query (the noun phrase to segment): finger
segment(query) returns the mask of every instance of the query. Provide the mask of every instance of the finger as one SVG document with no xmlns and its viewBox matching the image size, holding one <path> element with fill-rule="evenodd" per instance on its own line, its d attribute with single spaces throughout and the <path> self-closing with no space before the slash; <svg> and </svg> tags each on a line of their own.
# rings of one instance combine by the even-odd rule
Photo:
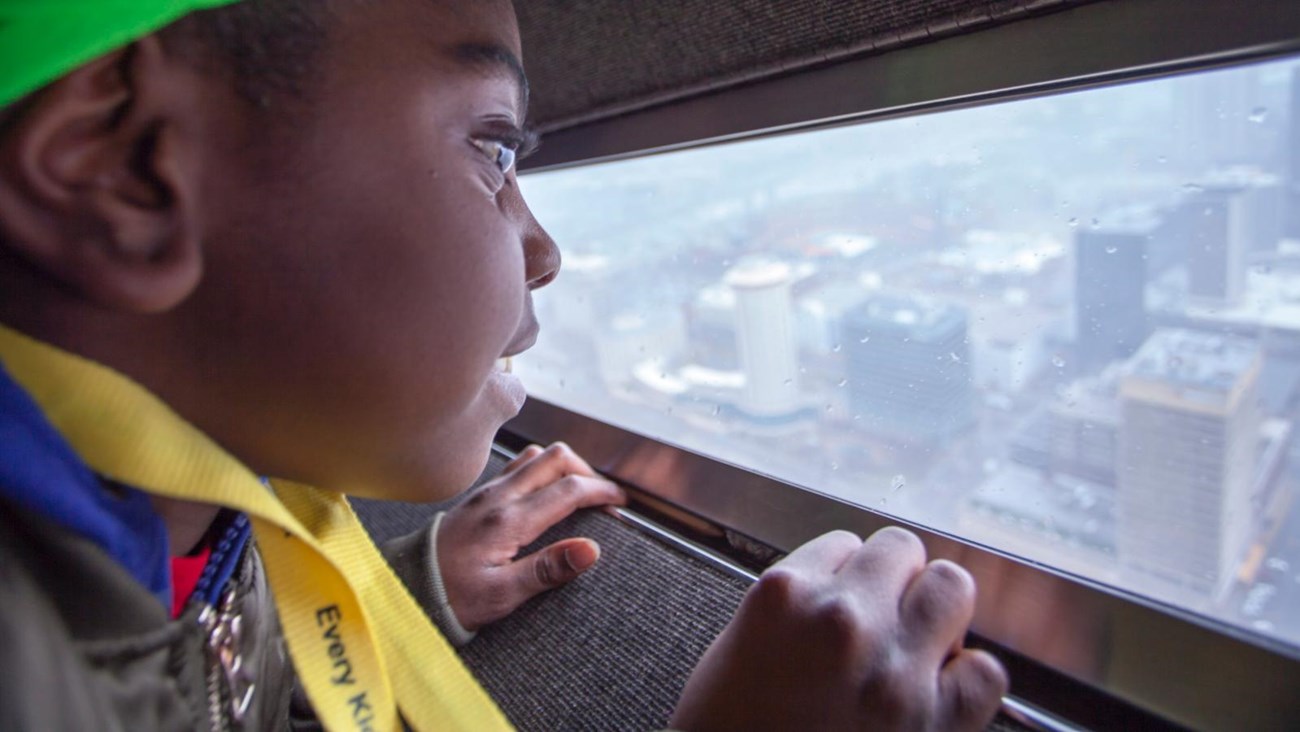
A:
<svg viewBox="0 0 1300 732">
<path fill-rule="evenodd" d="M 877 531 L 866 540 L 858 551 L 842 565 L 839 574 L 842 578 L 857 583 L 861 591 L 881 601 L 880 607 L 887 608 L 892 613 L 898 612 L 898 602 L 909 583 L 925 566 L 926 553 L 924 547 L 914 533 L 901 528 L 891 526 Z"/>
<path fill-rule="evenodd" d="M 526 546 L 547 530 L 580 509 L 608 505 L 626 505 L 627 497 L 623 490 L 611 481 L 600 478 L 570 475 L 535 491 L 526 498 L 520 510 L 522 524 L 519 528 L 519 541 Z"/>
<path fill-rule="evenodd" d="M 501 471 L 499 475 L 503 476 L 508 475 L 516 471 L 521 466 L 535 458 L 543 452 L 543 448 L 535 444 L 531 444 L 518 453 Z"/>
<path fill-rule="evenodd" d="M 539 593 L 562 586 L 592 567 L 598 561 L 601 552 L 598 544 L 590 539 L 581 538 L 563 540 L 516 561 L 509 568 L 515 575 L 516 607 Z"/>
<path fill-rule="evenodd" d="M 570 475 L 596 477 L 594 470 L 565 443 L 557 442 L 544 449 L 539 455 L 519 467 L 511 477 L 509 484 L 513 490 L 525 493 L 531 492 Z"/>
<path fill-rule="evenodd" d="M 940 702 L 943 709 L 942 713 L 947 722 L 942 728 L 954 730 L 984 730 L 996 713 L 1009 687 L 1008 677 L 1005 670 L 997 659 L 985 651 L 973 649 L 965 649 L 955 656 L 943 667 L 939 679 Z"/>
<path fill-rule="evenodd" d="M 903 631 L 903 643 L 920 655 L 919 659 L 928 668 L 939 669 L 955 649 L 959 650 L 974 612 L 976 590 L 974 581 L 965 569 L 948 560 L 936 560 L 926 565 L 907 587 L 900 603 L 900 619 Z"/>
<path fill-rule="evenodd" d="M 779 562 L 772 566 L 799 573 L 810 573 L 828 575 L 835 573 L 849 557 L 862 547 L 862 539 L 848 531 L 836 530 L 822 535 L 800 546 Z"/>
</svg>

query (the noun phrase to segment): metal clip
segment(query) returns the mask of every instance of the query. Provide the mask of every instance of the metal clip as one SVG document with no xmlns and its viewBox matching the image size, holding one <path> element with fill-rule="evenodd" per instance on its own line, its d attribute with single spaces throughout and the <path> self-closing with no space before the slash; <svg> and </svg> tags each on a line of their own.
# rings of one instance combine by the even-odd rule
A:
<svg viewBox="0 0 1300 732">
<path fill-rule="evenodd" d="M 208 631 L 208 646 L 221 671 L 229 695 L 231 719 L 238 723 L 243 721 L 251 704 L 256 688 L 251 670 L 244 662 L 241 650 L 243 635 L 242 617 L 239 612 L 236 593 L 232 587 L 222 597 L 218 610 L 210 614 L 206 608 L 200 617 Z"/>
</svg>

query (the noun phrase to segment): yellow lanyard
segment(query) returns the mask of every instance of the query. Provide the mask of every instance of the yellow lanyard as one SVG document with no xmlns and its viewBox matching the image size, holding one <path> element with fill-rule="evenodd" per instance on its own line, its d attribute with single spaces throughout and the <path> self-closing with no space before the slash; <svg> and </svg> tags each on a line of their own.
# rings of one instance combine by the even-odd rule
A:
<svg viewBox="0 0 1300 732">
<path fill-rule="evenodd" d="M 0 357 L 13 379 L 23 386 L 81 458 L 99 474 L 156 495 L 223 506 L 249 515 L 294 666 L 319 718 L 328 730 L 400 730 L 399 714 L 415 730 L 509 730 L 509 724 L 383 559 L 342 494 L 277 480 L 271 493 L 257 476 L 142 387 L 118 372 L 0 326 Z"/>
</svg>

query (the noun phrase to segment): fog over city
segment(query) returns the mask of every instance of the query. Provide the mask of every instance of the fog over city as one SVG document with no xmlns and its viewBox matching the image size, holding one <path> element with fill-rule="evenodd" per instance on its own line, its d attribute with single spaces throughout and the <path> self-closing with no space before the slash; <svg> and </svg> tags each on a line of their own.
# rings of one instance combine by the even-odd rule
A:
<svg viewBox="0 0 1300 732">
<path fill-rule="evenodd" d="M 525 195 L 564 253 L 562 276 L 537 297 L 543 337 L 515 366 L 535 398 L 777 478 L 1300 645 L 1300 442 L 1294 435 L 1300 408 L 1300 62 L 1290 60 L 787 135 L 522 177 Z"/>
</svg>

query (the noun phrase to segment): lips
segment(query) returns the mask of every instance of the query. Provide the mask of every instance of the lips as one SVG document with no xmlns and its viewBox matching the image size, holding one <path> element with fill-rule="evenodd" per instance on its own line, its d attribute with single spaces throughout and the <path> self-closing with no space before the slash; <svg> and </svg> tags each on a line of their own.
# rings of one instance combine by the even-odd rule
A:
<svg viewBox="0 0 1300 732">
<path fill-rule="evenodd" d="M 522 353 L 532 347 L 536 342 L 539 332 L 539 325 L 535 319 L 529 318 L 528 323 L 516 336 L 501 355 L 501 359 L 509 359 Z"/>
</svg>

